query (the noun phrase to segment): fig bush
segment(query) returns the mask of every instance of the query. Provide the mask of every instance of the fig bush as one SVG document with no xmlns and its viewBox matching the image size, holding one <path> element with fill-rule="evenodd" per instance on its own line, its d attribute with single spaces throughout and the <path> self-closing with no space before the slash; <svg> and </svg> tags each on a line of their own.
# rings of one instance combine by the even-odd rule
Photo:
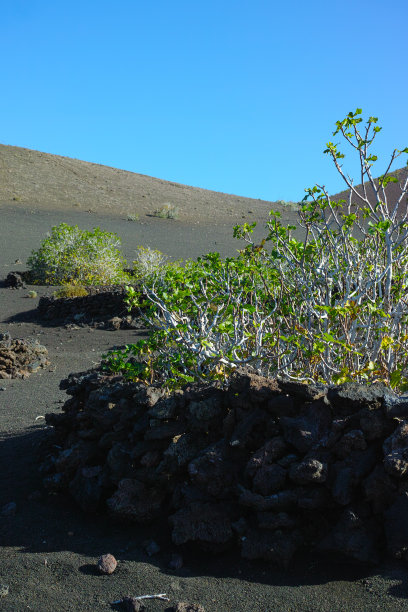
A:
<svg viewBox="0 0 408 612">
<path fill-rule="evenodd" d="M 394 151 L 384 174 L 374 180 L 372 168 L 378 157 L 369 151 L 380 129 L 376 117 L 370 117 L 362 126 L 361 108 L 336 123 L 335 135 L 341 134 L 359 157 L 362 186 L 357 189 L 342 167 L 343 154 L 335 143 L 329 142 L 325 151 L 348 186 L 348 200 L 333 201 L 324 186 L 317 185 L 307 190 L 298 214 L 298 226 L 283 226 L 279 213 L 271 211 L 265 238 L 258 245 L 251 240 L 255 224 L 234 227 L 234 235 L 247 243 L 235 258 L 222 259 L 216 252 L 183 265 L 169 267 L 159 275 L 150 275 L 142 285 L 142 293 L 128 287 L 128 306 L 139 305 L 152 331 L 150 338 L 105 356 L 104 368 L 125 373 L 129 378 L 164 382 L 170 388 L 190 381 L 225 380 L 237 365 L 250 365 L 263 374 L 281 375 L 298 380 L 328 383 L 382 381 L 399 391 L 408 390 L 408 213 L 406 199 L 408 192 L 408 176 L 399 185 L 399 194 L 394 201 L 388 201 L 386 185 L 399 180 L 390 171 L 393 162 L 408 149 Z M 303 231 L 303 239 L 294 233 L 299 226 Z"/>
</svg>

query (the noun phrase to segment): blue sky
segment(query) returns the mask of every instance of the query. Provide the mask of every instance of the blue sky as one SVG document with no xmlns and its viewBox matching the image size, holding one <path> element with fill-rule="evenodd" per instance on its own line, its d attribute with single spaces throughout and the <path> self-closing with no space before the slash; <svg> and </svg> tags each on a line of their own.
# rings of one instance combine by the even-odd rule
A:
<svg viewBox="0 0 408 612">
<path fill-rule="evenodd" d="M 365 116 L 376 115 L 382 128 L 376 149 L 379 175 L 391 150 L 408 146 L 408 102 L 407 37 L 408 7 L 406 0 L 337 1 L 195 0 L 88 0 L 64 2 L 41 0 L 15 0 L 0 3 L 0 142 L 78 158 L 182 183 L 266 200 L 301 200 L 305 187 L 324 183 L 332 193 L 344 186 L 322 152 L 333 131 L 335 121 L 361 106 Z M 345 166 L 353 175 L 358 166 L 346 157 Z"/>
</svg>

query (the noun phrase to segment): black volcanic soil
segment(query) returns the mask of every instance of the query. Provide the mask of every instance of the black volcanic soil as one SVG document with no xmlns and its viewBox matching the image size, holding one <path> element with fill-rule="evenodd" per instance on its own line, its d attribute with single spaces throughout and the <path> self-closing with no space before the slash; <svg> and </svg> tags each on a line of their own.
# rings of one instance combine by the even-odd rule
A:
<svg viewBox="0 0 408 612">
<path fill-rule="evenodd" d="M 0 510 L 12 501 L 17 505 L 15 514 L 0 517 L 0 583 L 9 586 L 9 594 L 0 598 L 0 609 L 8 612 L 95 611 L 120 609 L 111 603 L 126 595 L 167 593 L 171 601 L 146 600 L 147 611 L 166 611 L 179 600 L 201 603 L 207 612 L 318 611 L 322 612 L 406 610 L 408 593 L 406 564 L 390 561 L 378 567 L 346 566 L 323 558 L 301 557 L 286 572 L 264 563 L 249 563 L 232 556 L 186 555 L 182 569 L 175 571 L 167 569 L 171 547 L 165 543 L 159 554 L 149 557 L 142 546 L 146 539 L 161 537 L 144 526 L 131 528 L 113 524 L 104 516 L 86 516 L 67 497 L 50 495 L 41 488 L 41 476 L 38 472 L 37 456 L 46 432 L 42 414 L 59 410 L 67 395 L 58 388 L 59 382 L 71 372 L 85 370 L 99 362 L 102 353 L 111 347 L 134 341 L 143 334 L 143 330 L 124 330 L 112 331 L 45 326 L 37 319 L 35 310 L 40 296 L 52 293 L 53 288 L 35 287 L 39 297 L 32 299 L 27 297 L 27 290 L 13 290 L 0 286 L 0 332 L 9 332 L 14 337 L 38 339 L 49 351 L 50 367 L 23 380 L 0 380 Z M 122 237 L 125 255 L 130 261 L 137 245 L 142 244 L 160 249 L 172 257 L 195 257 L 210 250 L 219 250 L 223 255 L 232 254 L 240 246 L 232 237 L 232 226 L 236 221 L 220 220 L 216 203 L 206 208 L 206 217 L 197 224 L 190 213 L 179 221 L 163 220 L 145 216 L 142 223 L 126 221 L 121 211 L 108 208 L 90 213 L 82 207 L 68 209 L 57 195 L 49 204 L 8 200 L 0 204 L 0 282 L 12 270 L 25 269 L 25 260 L 52 226 L 62 221 L 90 228 L 96 225 L 116 232 Z M 95 569 L 98 556 L 110 552 L 119 560 L 118 568 L 112 576 L 100 576 Z M 237 217 L 245 214 L 246 204 L 234 213 Z M 261 221 L 265 214 L 254 211 L 251 215 Z"/>
</svg>

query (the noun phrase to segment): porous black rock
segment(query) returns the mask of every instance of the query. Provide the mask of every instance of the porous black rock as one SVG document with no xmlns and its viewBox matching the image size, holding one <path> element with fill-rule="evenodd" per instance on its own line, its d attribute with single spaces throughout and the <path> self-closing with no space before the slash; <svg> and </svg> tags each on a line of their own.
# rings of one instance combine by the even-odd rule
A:
<svg viewBox="0 0 408 612">
<path fill-rule="evenodd" d="M 176 546 L 197 546 L 214 554 L 232 546 L 248 559 L 264 559 L 285 567 L 301 547 L 318 548 L 358 561 L 375 562 L 388 549 L 395 555 L 405 557 L 405 537 L 403 529 L 399 540 L 392 524 L 404 517 L 408 487 L 408 421 L 394 415 L 404 405 L 381 385 L 362 386 L 353 384 L 327 390 L 322 387 L 264 378 L 249 370 L 235 371 L 229 385 L 193 383 L 171 394 L 157 385 L 147 385 L 96 369 L 71 375 L 60 384 L 70 395 L 59 414 L 45 415 L 54 432 L 53 443 L 43 464 L 44 485 L 52 492 L 69 491 L 80 506 L 88 512 L 101 512 L 105 507 L 115 520 L 153 523 L 162 529 L 167 524 Z"/>
<path fill-rule="evenodd" d="M 368 406 L 371 408 L 378 408 L 382 406 L 384 401 L 393 393 L 382 383 L 377 383 L 369 385 L 364 385 L 353 382 L 347 382 L 340 385 L 329 387 L 327 397 L 337 412 L 342 415 L 348 415 Z"/>
<path fill-rule="evenodd" d="M 6 278 L 4 283 L 5 287 L 16 289 L 21 289 L 26 288 L 26 286 L 21 274 L 16 272 L 9 272 Z"/>
</svg>

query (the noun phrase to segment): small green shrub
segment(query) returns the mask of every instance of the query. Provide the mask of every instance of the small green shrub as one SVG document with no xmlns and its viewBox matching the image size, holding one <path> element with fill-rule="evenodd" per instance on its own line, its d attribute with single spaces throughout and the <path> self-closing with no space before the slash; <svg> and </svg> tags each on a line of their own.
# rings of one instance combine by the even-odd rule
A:
<svg viewBox="0 0 408 612">
<path fill-rule="evenodd" d="M 43 242 L 39 250 L 33 251 L 27 262 L 36 283 L 59 285 L 77 283 L 85 285 L 118 284 L 128 281 L 128 277 L 125 273 L 126 262 L 119 251 L 120 239 L 115 233 L 102 231 L 98 226 L 91 231 L 80 230 L 78 226 L 70 226 L 64 222 L 59 225 L 53 227 L 50 234 Z"/>
<path fill-rule="evenodd" d="M 88 295 L 86 288 L 82 285 L 76 284 L 68 284 L 61 287 L 61 288 L 54 292 L 54 295 L 57 299 L 66 298 L 84 297 Z"/>
<path fill-rule="evenodd" d="M 133 214 L 129 214 L 127 217 L 127 221 L 134 222 L 135 222 L 139 221 L 140 217 L 141 216 L 137 213 Z"/>
<path fill-rule="evenodd" d="M 167 258 L 163 253 L 158 250 L 154 250 L 149 247 L 138 246 L 136 253 L 136 258 L 133 264 L 133 274 L 135 278 L 141 280 L 154 275 L 158 275 L 162 270 Z"/>
<path fill-rule="evenodd" d="M 28 298 L 34 299 L 38 297 L 38 295 L 36 291 L 32 290 L 30 290 L 27 295 Z"/>
<path fill-rule="evenodd" d="M 179 210 L 179 208 L 173 204 L 169 203 L 165 203 L 158 209 L 154 212 L 154 216 L 161 218 L 176 219 L 178 218 Z"/>
</svg>

